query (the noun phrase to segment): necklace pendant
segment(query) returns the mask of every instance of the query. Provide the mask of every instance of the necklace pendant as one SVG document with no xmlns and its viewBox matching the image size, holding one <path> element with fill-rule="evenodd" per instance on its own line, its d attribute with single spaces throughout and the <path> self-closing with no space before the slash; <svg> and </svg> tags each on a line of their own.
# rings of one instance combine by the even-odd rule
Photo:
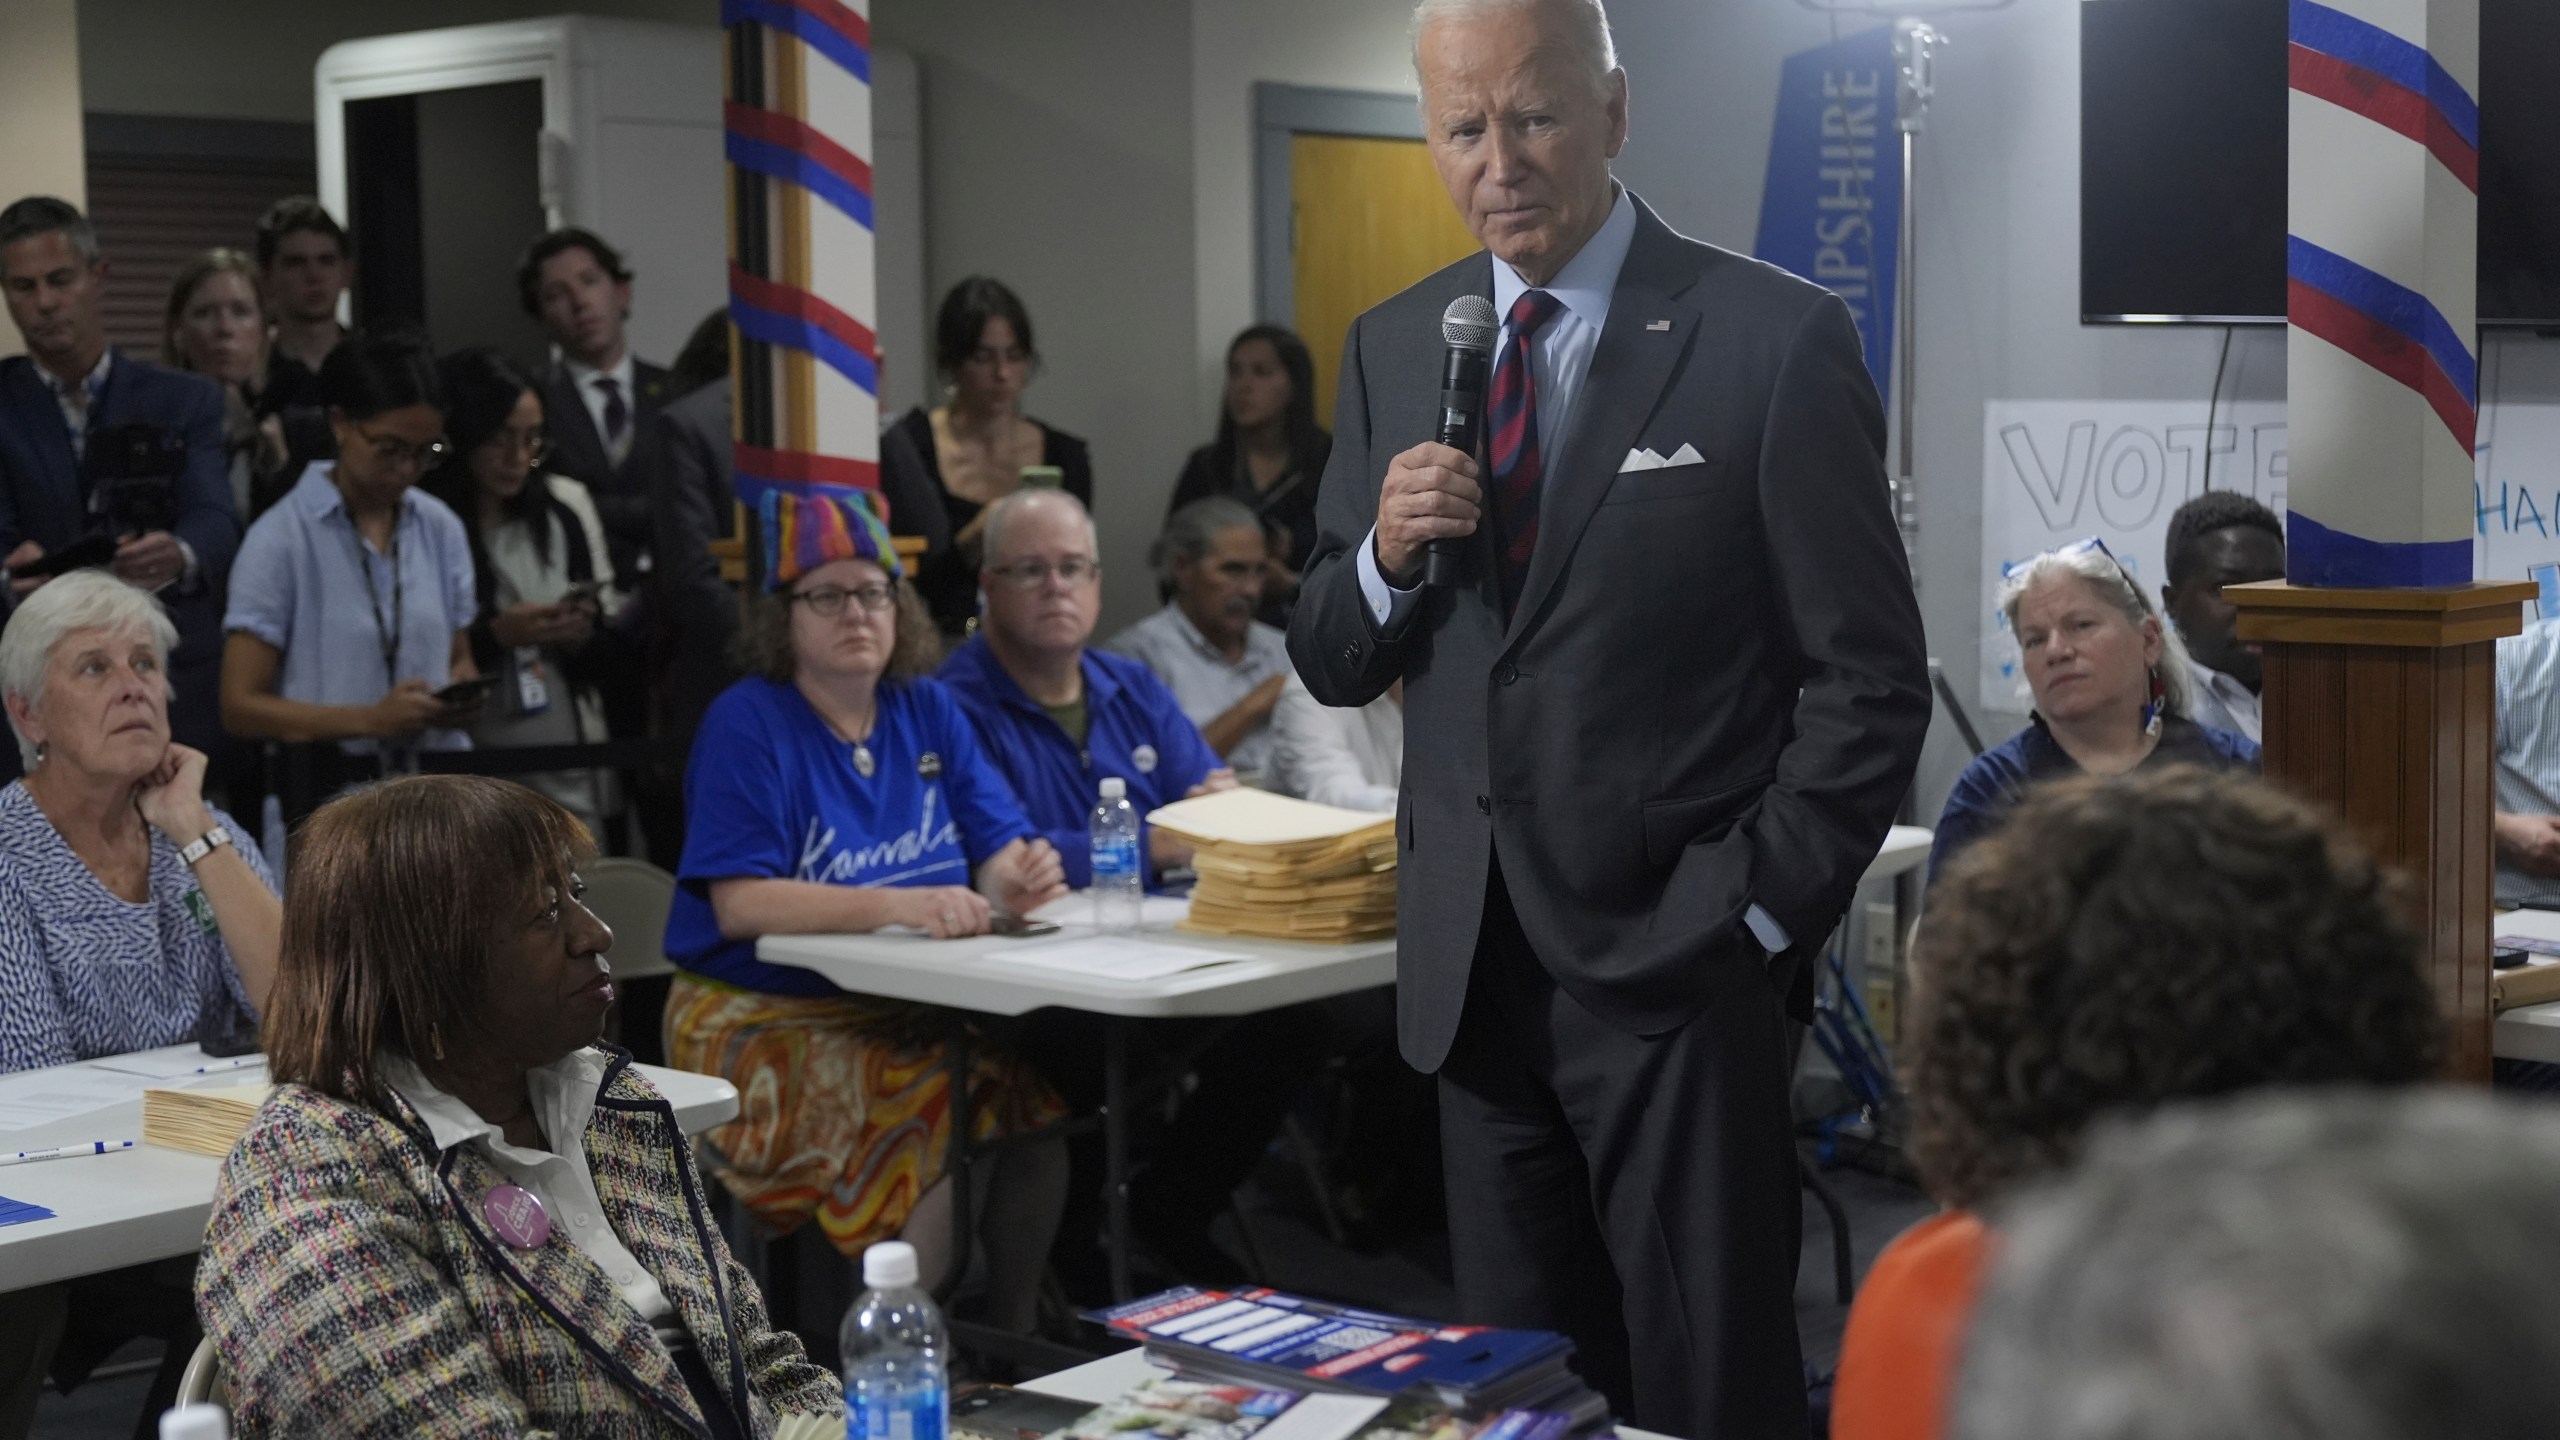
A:
<svg viewBox="0 0 2560 1440">
<path fill-rule="evenodd" d="M 873 776 L 876 766 L 875 758 L 864 743 L 856 742 L 852 748 L 852 758 L 854 766 L 859 776 L 867 780 Z"/>
</svg>

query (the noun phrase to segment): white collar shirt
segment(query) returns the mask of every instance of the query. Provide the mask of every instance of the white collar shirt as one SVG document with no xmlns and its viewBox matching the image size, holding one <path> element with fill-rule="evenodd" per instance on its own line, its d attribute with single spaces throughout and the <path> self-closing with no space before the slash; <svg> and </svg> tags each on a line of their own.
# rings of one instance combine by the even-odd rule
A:
<svg viewBox="0 0 2560 1440">
<path fill-rule="evenodd" d="M 75 458 L 84 459 L 89 417 L 106 386 L 116 353 L 111 345 L 103 351 L 98 361 L 77 385 L 66 382 L 40 364 L 33 368 L 55 401 L 63 418 Z"/>
<path fill-rule="evenodd" d="M 1606 221 L 1543 289 L 1560 302 L 1560 309 L 1542 326 L 1532 342 L 1531 367 L 1540 449 L 1547 473 L 1553 474 L 1558 443 L 1568 435 L 1589 367 L 1609 314 L 1611 304 L 1636 228 L 1632 196 L 1614 181 L 1615 199 Z M 1493 263 L 1494 310 L 1501 327 L 1493 362 L 1498 369 L 1514 339 L 1508 322 L 1513 304 L 1531 287 L 1508 263 Z"/>
<path fill-rule="evenodd" d="M 2234 677 L 2190 658 L 2189 673 L 2197 693 L 2191 717 L 2197 724 L 2239 735 L 2255 743 L 2261 743 L 2262 719 L 2262 699 Z"/>
<path fill-rule="evenodd" d="M 638 425 L 635 360 L 627 343 L 615 366 L 600 370 L 564 356 L 563 367 L 588 411 L 596 435 L 613 465 L 619 466 L 628 455 Z M 625 409 L 625 426 L 619 437 L 610 436 L 606 422 L 607 396 L 605 387 L 599 381 L 614 381 Z"/>
<path fill-rule="evenodd" d="M 501 1172 L 541 1201 L 555 1229 L 597 1266 L 641 1319 L 659 1330 L 681 1327 L 672 1304 L 657 1281 L 616 1235 L 606 1217 L 582 1142 L 606 1073 L 606 1058 L 594 1049 L 583 1049 L 527 1073 L 529 1096 L 551 1150 L 515 1146 L 504 1139 L 503 1128 L 484 1120 L 464 1102 L 437 1087 L 405 1055 L 387 1054 L 382 1057 L 383 1078 L 421 1115 L 439 1151 L 474 1143 Z"/>
</svg>

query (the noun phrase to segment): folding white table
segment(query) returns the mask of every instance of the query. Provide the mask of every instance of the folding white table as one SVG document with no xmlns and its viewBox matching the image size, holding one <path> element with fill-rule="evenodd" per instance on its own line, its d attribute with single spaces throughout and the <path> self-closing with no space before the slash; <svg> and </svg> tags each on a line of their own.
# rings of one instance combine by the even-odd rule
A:
<svg viewBox="0 0 2560 1440">
<path fill-rule="evenodd" d="M 195 1252 L 200 1248 L 222 1164 L 221 1158 L 144 1145 L 126 1151 L 0 1166 L 0 1196 L 48 1207 L 55 1217 L 0 1227 L 0 1305 L 9 1291 Z M 66 1119 L 20 1129 L 0 1130 L 0 1154 L 100 1140 L 141 1139 L 141 1088 L 182 1083 L 131 1076 L 133 1098 Z M 724 1079 L 643 1065 L 637 1067 L 668 1100 L 687 1135 L 723 1122 L 738 1113 L 737 1091 Z M 0 1077 L 0 1100 L 49 1076 L 96 1076 L 106 1072 L 96 1061 Z M 192 1083 L 207 1086 L 255 1083 L 264 1078 L 263 1066 L 196 1078 Z M 177 1054 L 195 1047 L 185 1046 L 145 1054 Z"/>
<path fill-rule="evenodd" d="M 2503 1058 L 2560 1064 L 2560 1001 L 2513 1008 L 2496 1014 L 2493 1032 L 2493 1055 Z M 2560 942 L 2560 911 L 2526 909 L 2492 915 L 2491 937 L 2515 935 Z"/>
<path fill-rule="evenodd" d="M 810 970 L 851 993 L 1008 1017 L 1055 1006 L 1105 1017 L 1103 1132 L 1109 1260 L 1115 1298 L 1130 1298 L 1127 1125 L 1130 1035 L 1138 1020 L 1238 1017 L 1395 983 L 1395 941 L 1391 938 L 1343 944 L 1318 944 L 1190 934 L 1175 928 L 1188 909 L 1187 900 L 1151 896 L 1134 945 L 1177 945 L 1238 955 L 1241 959 L 1150 980 L 1119 980 L 1031 966 L 1016 958 L 1042 944 L 1042 939 L 983 936 L 941 942 L 912 931 L 768 936 L 757 941 L 758 958 Z M 1078 893 L 1040 912 L 1062 922 L 1057 939 L 1092 939 L 1101 933 L 1088 918 L 1090 899 Z M 955 1074 L 967 1073 L 955 1038 Z"/>
</svg>

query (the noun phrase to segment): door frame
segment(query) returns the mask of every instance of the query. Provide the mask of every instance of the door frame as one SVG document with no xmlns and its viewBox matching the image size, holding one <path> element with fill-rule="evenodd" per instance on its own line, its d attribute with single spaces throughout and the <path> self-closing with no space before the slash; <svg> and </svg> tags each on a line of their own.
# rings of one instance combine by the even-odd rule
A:
<svg viewBox="0 0 2560 1440">
<path fill-rule="evenodd" d="M 1416 140 L 1424 139 L 1417 95 L 1305 86 L 1263 81 L 1254 83 L 1255 276 L 1257 309 L 1262 322 L 1294 327 L 1294 238 L 1291 140 L 1301 134 Z"/>
</svg>

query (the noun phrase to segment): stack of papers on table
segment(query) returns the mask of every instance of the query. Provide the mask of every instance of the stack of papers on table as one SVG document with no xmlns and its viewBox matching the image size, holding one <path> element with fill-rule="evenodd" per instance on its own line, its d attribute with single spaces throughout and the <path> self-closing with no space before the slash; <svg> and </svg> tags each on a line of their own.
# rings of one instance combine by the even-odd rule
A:
<svg viewBox="0 0 2560 1440">
<path fill-rule="evenodd" d="M 143 1094 L 143 1139 L 146 1144 L 218 1157 L 227 1156 L 273 1088 L 269 1083 L 182 1090 L 150 1089 Z"/>
<path fill-rule="evenodd" d="M 1197 880 L 1184 928 L 1199 932 L 1336 943 L 1392 936 L 1395 928 L 1396 856 L 1394 818 L 1320 805 L 1242 788 L 1186 800 L 1151 812 L 1148 823 L 1192 843 Z"/>
</svg>

